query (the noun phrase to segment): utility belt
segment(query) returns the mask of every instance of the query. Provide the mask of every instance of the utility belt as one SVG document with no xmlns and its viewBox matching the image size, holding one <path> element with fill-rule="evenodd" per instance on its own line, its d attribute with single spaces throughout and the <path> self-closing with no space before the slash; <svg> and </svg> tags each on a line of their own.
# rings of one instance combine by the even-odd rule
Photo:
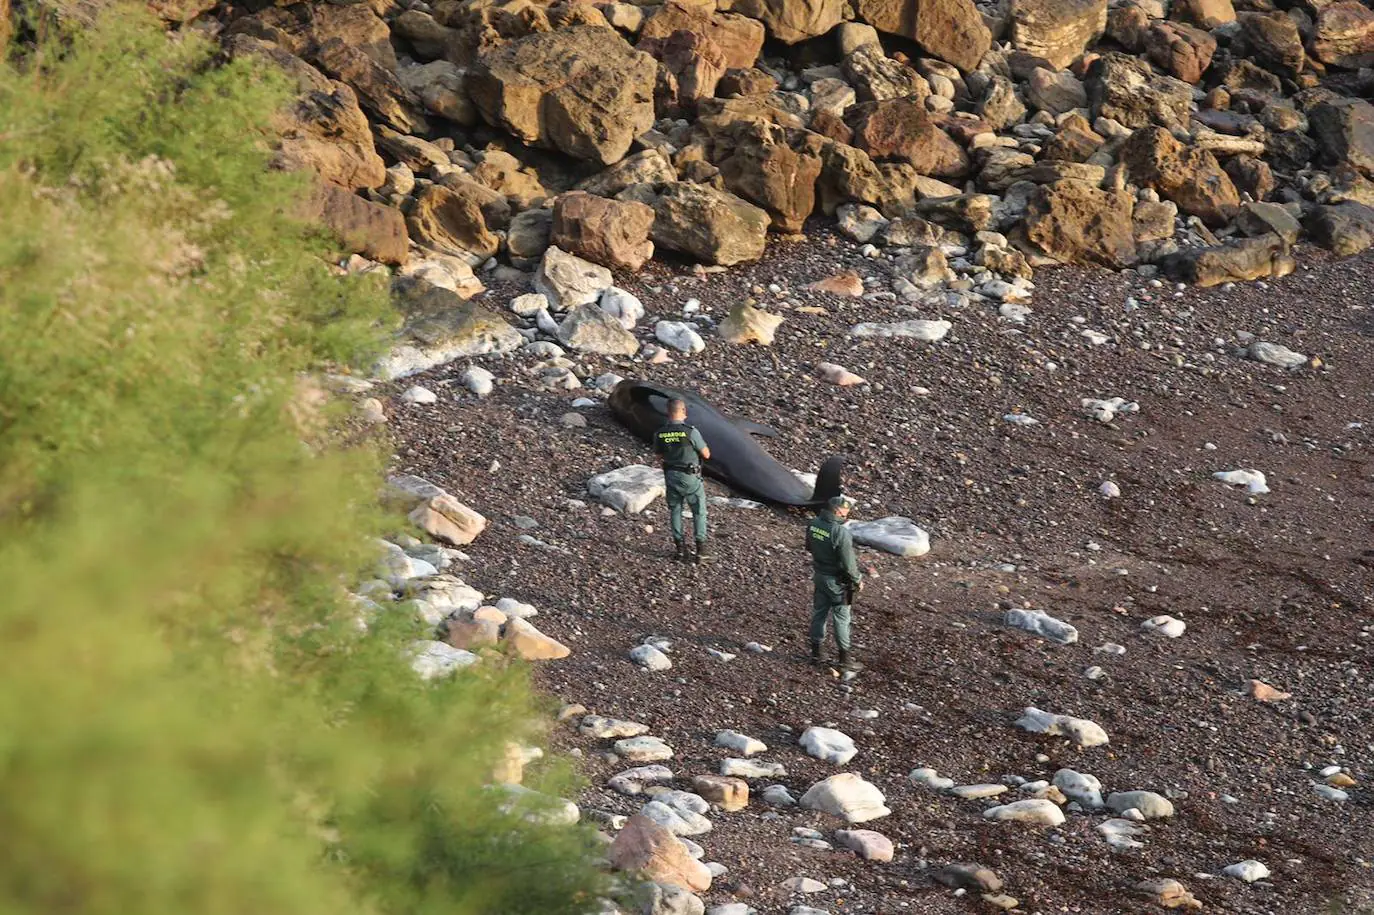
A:
<svg viewBox="0 0 1374 915">
<path fill-rule="evenodd" d="M 665 471 L 672 471 L 692 475 L 701 475 L 701 470 L 700 466 L 672 465 L 664 465 Z"/>
</svg>

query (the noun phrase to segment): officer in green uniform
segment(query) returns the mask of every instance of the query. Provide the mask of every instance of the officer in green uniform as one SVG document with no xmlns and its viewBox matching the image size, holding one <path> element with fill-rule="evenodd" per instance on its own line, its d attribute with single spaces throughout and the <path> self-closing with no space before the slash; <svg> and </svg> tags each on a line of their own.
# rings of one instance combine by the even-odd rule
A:
<svg viewBox="0 0 1374 915">
<path fill-rule="evenodd" d="M 851 534 L 844 524 L 850 512 L 849 502 L 841 495 L 830 498 L 827 505 L 810 523 L 807 530 L 807 547 L 812 557 L 814 590 L 812 614 L 809 633 L 812 661 L 819 664 L 822 660 L 822 648 L 828 621 L 833 620 L 841 667 L 847 670 L 858 670 L 863 666 L 850 658 L 850 628 L 852 596 L 864 587 Z"/>
<path fill-rule="evenodd" d="M 665 477 L 666 500 L 670 510 L 670 525 L 678 559 L 685 562 L 690 558 L 684 538 L 683 506 L 692 508 L 696 546 L 695 561 L 701 563 L 705 554 L 707 531 L 706 495 L 701 475 L 703 460 L 710 460 L 710 451 L 697 429 L 686 423 L 687 408 L 684 401 L 676 399 L 669 402 L 667 423 L 656 432 L 655 448 L 662 461 Z"/>
</svg>

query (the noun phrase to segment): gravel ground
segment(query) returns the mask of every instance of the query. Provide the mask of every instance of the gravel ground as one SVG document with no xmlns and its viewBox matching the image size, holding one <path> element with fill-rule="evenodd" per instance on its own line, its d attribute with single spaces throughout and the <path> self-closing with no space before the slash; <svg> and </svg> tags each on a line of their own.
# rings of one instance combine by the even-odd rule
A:
<svg viewBox="0 0 1374 915">
<path fill-rule="evenodd" d="M 764 740 L 795 795 L 837 769 L 805 756 L 795 739 L 807 725 L 831 723 L 855 738 L 861 752 L 847 767 L 882 788 L 893 815 L 869 824 L 897 842 L 896 860 L 884 866 L 788 844 L 793 826 L 838 827 L 811 812 L 769 817 L 757 798 L 741 813 L 713 813 L 714 831 L 696 839 L 729 870 L 706 895 L 708 905 L 738 900 L 771 914 L 801 902 L 836 913 L 958 912 L 987 906 L 933 882 L 931 871 L 953 861 L 992 866 L 1025 912 L 1151 912 L 1130 887 L 1158 875 L 1182 880 L 1211 912 L 1374 912 L 1374 691 L 1374 557 L 1374 472 L 1369 449 L 1374 416 L 1374 258 L 1334 262 L 1305 251 L 1297 274 L 1273 283 L 1207 290 L 1152 286 L 1141 277 L 1068 269 L 1039 272 L 1032 314 L 1023 326 L 999 319 L 994 305 L 916 308 L 804 290 L 806 284 L 849 267 L 886 283 L 888 268 L 817 224 L 803 241 L 775 244 L 763 263 L 708 276 L 659 262 L 621 284 L 642 298 L 651 317 L 677 318 L 689 298 L 716 320 L 751 293 L 786 319 L 772 348 L 732 346 L 708 334 L 706 352 L 661 365 L 583 358 L 591 378 L 606 370 L 694 388 L 724 411 L 777 426 L 781 435 L 764 445 L 790 467 L 813 471 L 830 452 L 849 455 L 845 489 L 859 500 L 856 518 L 908 515 L 932 533 L 932 553 L 912 560 L 864 551 L 877 574 L 856 606 L 856 644 L 869 669 L 850 685 L 802 660 L 811 589 L 798 511 L 713 508 L 714 561 L 700 569 L 671 563 L 662 501 L 638 516 L 605 515 L 584 493 L 590 475 L 651 457 L 601 406 L 583 409 L 584 428 L 559 423 L 582 391 L 547 393 L 530 387 L 526 357 L 482 360 L 503 382 L 483 401 L 460 388 L 458 363 L 385 387 L 398 469 L 428 477 L 493 519 L 463 576 L 482 591 L 529 600 L 544 610 L 535 623 L 575 651 L 536 674 L 548 692 L 598 713 L 642 721 L 676 749 L 677 788 L 731 754 L 710 745 L 715 731 L 730 727 Z M 910 769 L 929 765 L 961 784 L 1047 778 L 1064 765 L 1099 777 L 1106 791 L 1145 789 L 1173 795 L 1177 816 L 1151 824 L 1143 850 L 1113 854 L 1094 828 L 1105 816 L 1076 814 L 1052 830 L 986 822 L 980 812 L 993 801 L 962 801 L 909 784 Z M 1012 727 L 1024 706 L 1095 719 L 1112 742 L 1086 751 Z M 606 748 L 561 728 L 554 740 L 585 753 L 585 808 L 633 813 L 639 804 L 601 787 L 622 765 L 601 758 Z M 941 344 L 848 338 L 853 322 L 946 317 L 955 327 Z M 1000 625 L 1004 609 L 1035 607 L 1078 627 L 1081 641 L 1064 647 Z M 1292 373 L 1234 355 L 1241 331 L 1319 359 Z M 673 640 L 673 670 L 650 674 L 630 664 L 626 652 L 649 634 Z M 1315 769 L 1345 765 L 1358 783 L 1343 805 L 1314 794 Z M 1253 497 L 1210 478 L 1214 471 L 1254 467 L 1266 473 L 1273 493 Z M 1080 397 L 1138 400 L 1141 410 L 1105 424 L 1083 415 Z M 1253 857 L 1271 868 L 1273 878 L 1250 886 L 1218 875 L 1222 867 Z M 1166 612 L 1187 621 L 1187 633 L 1173 641 L 1141 632 L 1141 621 Z M 819 361 L 839 362 L 870 384 L 838 389 L 815 377 Z M 778 888 L 786 877 L 847 881 L 803 900 Z M 436 406 L 407 406 L 393 396 L 414 382 L 440 393 Z M 1267 705 L 1243 692 L 1253 676 L 1294 695 Z M 514 516 L 531 516 L 549 550 L 519 542 Z M 495 308 L 523 289 L 500 285 L 488 295 Z M 1098 495 L 1104 480 L 1119 484 L 1120 499 Z M 1003 421 L 1011 412 L 1030 414 L 1038 426 Z M 1122 657 L 1094 650 L 1109 641 L 1127 647 Z M 774 648 L 767 654 L 744 651 L 751 640 Z M 706 647 L 739 655 L 721 663 Z M 1084 329 L 1110 338 L 1093 346 Z"/>
</svg>

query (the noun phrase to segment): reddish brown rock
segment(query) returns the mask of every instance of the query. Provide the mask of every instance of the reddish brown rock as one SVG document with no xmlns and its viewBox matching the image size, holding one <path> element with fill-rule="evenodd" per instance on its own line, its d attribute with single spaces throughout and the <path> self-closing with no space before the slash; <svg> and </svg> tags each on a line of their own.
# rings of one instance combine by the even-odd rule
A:
<svg viewBox="0 0 1374 915">
<path fill-rule="evenodd" d="M 403 85 L 392 70 L 388 70 L 361 50 L 347 46 L 340 39 L 331 39 L 316 50 L 315 59 L 324 72 L 354 89 L 362 105 L 384 123 L 403 134 L 426 133 L 429 127 L 420 113 L 421 101 Z"/>
<path fill-rule="evenodd" d="M 1086 118 L 1075 114 L 1069 116 L 1062 122 L 1058 132 L 1045 143 L 1042 149 L 1042 159 L 1049 161 L 1084 162 L 1104 144 L 1105 138 L 1095 132 Z"/>
<path fill-rule="evenodd" d="M 1196 216 L 1209 226 L 1220 227 L 1228 223 L 1238 212 L 1240 205 L 1239 195 L 1232 181 L 1210 152 L 1196 147 L 1183 145 L 1166 130 L 1158 126 L 1137 131 L 1128 139 L 1120 154 L 1131 180 L 1139 186 L 1152 188 L 1165 198 L 1174 201 L 1183 212 Z"/>
<path fill-rule="evenodd" d="M 1237 16 L 1242 28 L 1236 42 L 1242 54 L 1247 56 L 1260 66 L 1280 75 L 1294 77 L 1303 71 L 1306 56 L 1302 38 L 1295 20 L 1285 13 L 1276 11 L 1268 13 L 1248 12 Z"/>
<path fill-rule="evenodd" d="M 669 0 L 644 22 L 639 40 L 665 38 L 677 31 L 687 31 L 700 35 L 714 43 L 723 53 L 726 68 L 749 68 L 755 64 L 763 47 L 765 29 L 762 23 L 743 15 L 714 12 L 714 4 L 702 5 L 681 0 Z"/>
<path fill-rule="evenodd" d="M 853 271 L 845 271 L 812 283 L 808 288 L 843 297 L 857 298 L 862 296 L 865 290 L 862 280 L 858 274 Z"/>
<path fill-rule="evenodd" d="M 726 64 L 723 52 L 711 39 L 700 33 L 678 30 L 663 38 L 642 38 L 637 47 L 659 61 L 658 81 L 655 92 L 655 107 L 659 117 L 672 117 L 695 111 L 698 102 L 715 94 L 718 82 L 726 71 Z"/>
<path fill-rule="evenodd" d="M 773 37 L 788 44 L 792 44 L 825 34 L 843 21 L 846 4 L 843 0 L 732 0 L 722 7 L 761 21 Z"/>
<path fill-rule="evenodd" d="M 920 174 L 938 177 L 960 177 L 968 173 L 969 166 L 968 157 L 962 148 L 932 122 L 919 100 L 907 98 L 864 103 L 854 106 L 847 112 L 846 121 L 854 129 L 854 144 L 875 159 L 906 159 Z"/>
<path fill-rule="evenodd" d="M 1319 8 L 1310 47 L 1314 57 L 1328 65 L 1351 69 L 1374 66 L 1374 11 L 1357 0 L 1342 0 Z"/>
<path fill-rule="evenodd" d="M 1012 0 L 1010 13 L 1012 42 L 1014 47 L 1049 63 L 1054 70 L 1063 69 L 1083 55 L 1084 51 L 1105 31 L 1107 19 L 1107 0 Z"/>
<path fill-rule="evenodd" d="M 1225 166 L 1225 170 L 1239 190 L 1248 194 L 1256 201 L 1265 201 L 1277 186 L 1271 167 L 1263 160 L 1248 156 L 1235 156 L 1228 160 Z"/>
<path fill-rule="evenodd" d="M 656 882 L 677 886 L 695 893 L 702 893 L 709 889 L 712 881 L 710 871 L 700 862 L 693 859 L 684 844 L 670 831 L 642 814 L 636 814 L 630 818 L 607 850 L 607 857 L 612 867 L 621 871 L 641 874 Z"/>
<path fill-rule="evenodd" d="M 765 96 L 777 89 L 779 85 L 778 80 L 764 71 L 752 68 L 734 68 L 726 71 L 717 85 L 717 95 L 722 98 L 739 97 Z"/>
<path fill-rule="evenodd" d="M 909 98 L 922 99 L 930 94 L 929 86 L 924 78 L 909 66 L 884 55 L 881 46 L 863 45 L 845 58 L 842 64 L 842 70 L 848 82 L 854 86 L 859 98 L 868 101 L 880 101 Z"/>
<path fill-rule="evenodd" d="M 1190 23 L 1200 28 L 1209 30 L 1235 21 L 1237 15 L 1231 0 L 1175 0 L 1170 9 L 1170 15 L 1172 19 Z"/>
<path fill-rule="evenodd" d="M 1117 269 L 1132 266 L 1137 262 L 1132 219 L 1133 197 L 1125 191 L 1106 191 L 1084 182 L 1069 180 L 1038 187 L 1030 199 L 1025 223 L 1026 239 L 1044 254 L 1061 262 L 1096 265 Z"/>
<path fill-rule="evenodd" d="M 1144 42 L 1146 51 L 1152 62 L 1173 76 L 1187 83 L 1198 83 L 1209 66 L 1217 47 L 1216 39 L 1203 30 L 1176 22 L 1162 21 L 1154 24 L 1145 35 Z"/>
<path fill-rule="evenodd" d="M 821 158 L 803 144 L 790 145 L 787 131 L 776 126 L 751 123 L 741 125 L 731 133 L 732 152 L 716 162 L 727 190 L 764 208 L 770 215 L 772 228 L 785 233 L 797 233 L 815 208 L 815 184 L 821 172 Z"/>
<path fill-rule="evenodd" d="M 574 191 L 560 196 L 555 203 L 553 215 L 552 244 L 585 259 L 609 268 L 636 271 L 652 256 L 654 248 L 648 236 L 654 220 L 654 210 L 641 203 L 619 201 L 595 196 L 581 191 Z"/>
<path fill-rule="evenodd" d="M 319 183 L 304 203 L 302 217 L 321 223 L 341 242 L 346 250 L 389 265 L 403 265 L 407 259 L 409 245 L 405 217 L 398 209 L 375 203 L 329 183 Z"/>
<path fill-rule="evenodd" d="M 1292 694 L 1278 689 L 1258 679 L 1250 679 L 1247 683 L 1247 691 L 1250 696 L 1262 702 L 1271 702 L 1280 701 L 1292 698 Z"/>
<path fill-rule="evenodd" d="M 749 787 L 747 782 L 740 778 L 706 775 L 694 777 L 692 783 L 693 791 L 709 802 L 728 812 L 744 809 L 749 803 Z"/>
<path fill-rule="evenodd" d="M 975 69 L 991 46 L 991 34 L 977 8 L 971 0 L 857 0 L 858 17 L 881 31 L 915 40 L 931 55 L 967 71 Z"/>
<path fill-rule="evenodd" d="M 490 231 L 486 224 L 479 200 L 475 197 L 437 185 L 430 185 L 416 194 L 413 208 L 407 220 L 411 236 L 417 243 L 443 254 L 454 256 L 472 263 L 481 261 L 495 254 L 500 249 L 500 238 Z"/>
</svg>

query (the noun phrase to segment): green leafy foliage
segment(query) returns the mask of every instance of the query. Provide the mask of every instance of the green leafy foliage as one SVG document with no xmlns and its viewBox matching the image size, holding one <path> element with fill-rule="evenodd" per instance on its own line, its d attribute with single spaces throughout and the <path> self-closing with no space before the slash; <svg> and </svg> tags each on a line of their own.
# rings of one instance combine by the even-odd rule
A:
<svg viewBox="0 0 1374 915">
<path fill-rule="evenodd" d="M 483 913 L 556 915 L 591 910 L 601 889 L 590 830 L 547 826 L 485 785 L 509 742 L 537 739 L 533 701 L 520 670 L 490 660 L 443 683 L 420 682 L 404 655 L 418 624 L 400 611 L 383 611 L 363 632 L 345 590 L 375 563 L 368 537 L 387 523 L 375 503 L 382 456 L 341 440 L 333 407 L 309 396 L 306 372 L 369 363 L 392 319 L 383 283 L 334 275 L 325 241 L 288 216 L 303 182 L 269 170 L 268 118 L 286 98 L 283 83 L 243 62 L 217 67 L 210 45 L 189 35 L 170 41 L 152 21 L 124 8 L 79 33 L 10 50 L 0 69 L 0 583 L 0 913 L 131 915 L 138 913 Z M 567 773 L 550 766 L 544 789 L 566 788 Z"/>
</svg>

